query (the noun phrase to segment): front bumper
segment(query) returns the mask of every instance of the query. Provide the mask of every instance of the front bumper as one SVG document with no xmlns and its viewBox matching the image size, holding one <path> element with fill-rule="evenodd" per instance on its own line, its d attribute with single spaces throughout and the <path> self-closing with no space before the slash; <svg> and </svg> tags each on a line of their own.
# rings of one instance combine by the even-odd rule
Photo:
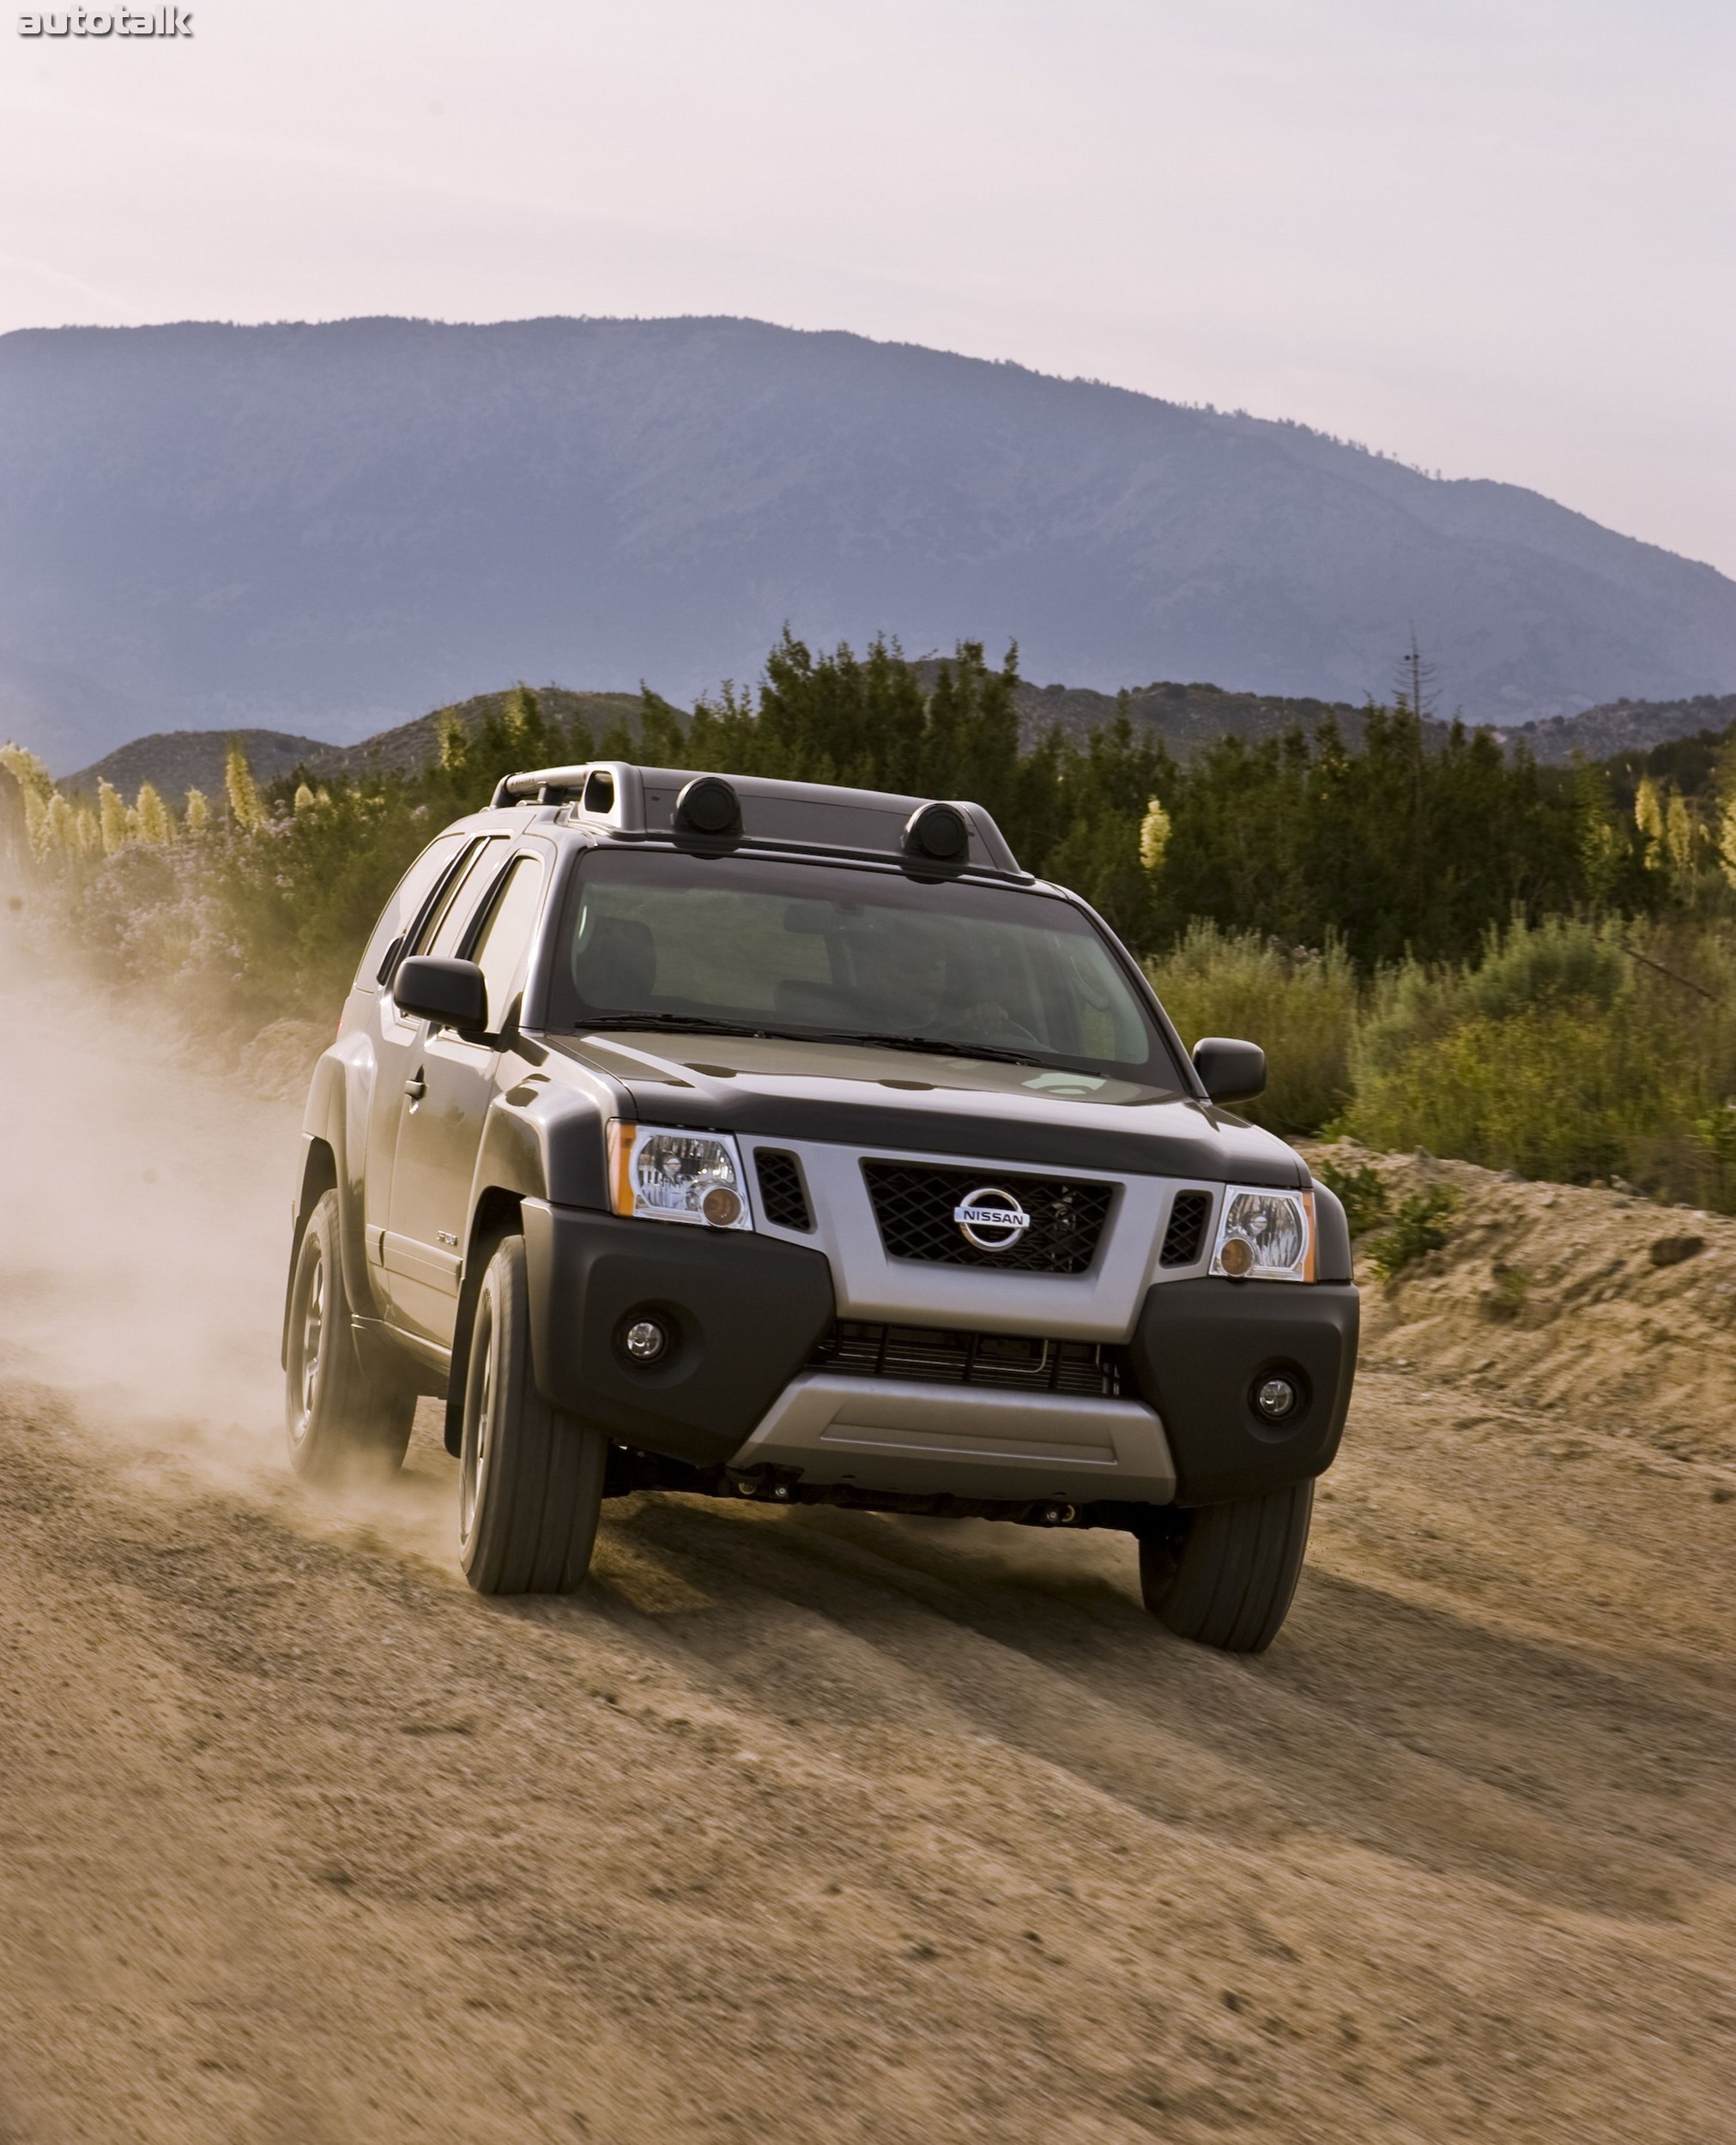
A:
<svg viewBox="0 0 1736 2145">
<path fill-rule="evenodd" d="M 808 1373 L 791 1383 L 733 1459 L 735 1467 L 794 1470 L 806 1483 L 1006 1500 L 1041 1499 L 1203 1506 L 1263 1494 L 1322 1473 L 1336 1456 L 1352 1392 L 1358 1328 L 1358 1295 L 1351 1284 L 1249 1283 L 1205 1278 L 1150 1289 L 1127 1353 L 1135 1394 L 1110 1399 Z M 1303 1395 L 1294 1417 L 1277 1427 L 1255 1412 L 1253 1390 L 1273 1372 L 1285 1373 Z"/>
<path fill-rule="evenodd" d="M 1198 1278 L 1150 1286 L 1128 1343 L 1119 1397 L 839 1374 L 811 1363 L 838 1308 L 826 1254 L 765 1236 L 645 1223 L 529 1200 L 524 1208 L 536 1381 L 549 1400 L 623 1445 L 702 1468 L 765 1469 L 820 1487 L 1004 1501 L 1207 1505 L 1261 1493 L 1322 1472 L 1335 1456 L 1349 1400 L 1358 1338 L 1358 1293 L 1350 1284 L 1260 1283 Z M 1257 1381 L 1275 1369 L 1291 1374 L 1305 1396 L 1295 1419 L 1277 1429 L 1255 1416 L 1249 1396 Z M 674 1335 L 668 1356 L 651 1366 L 630 1362 L 619 1344 L 625 1326 L 649 1312 Z M 905 1319 L 928 1325 L 919 1269 Z"/>
</svg>

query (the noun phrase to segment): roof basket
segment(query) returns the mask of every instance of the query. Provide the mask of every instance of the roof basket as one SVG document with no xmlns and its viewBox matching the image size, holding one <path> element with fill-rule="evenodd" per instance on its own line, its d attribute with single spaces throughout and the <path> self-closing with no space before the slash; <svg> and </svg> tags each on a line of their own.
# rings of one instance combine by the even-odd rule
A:
<svg viewBox="0 0 1736 2145">
<path fill-rule="evenodd" d="M 965 801 L 945 801 L 761 777 L 647 767 L 616 760 L 524 771 L 503 777 L 493 794 L 494 808 L 526 805 L 560 806 L 563 820 L 626 840 L 648 839 L 705 847 L 723 845 L 897 861 L 907 869 L 940 874 L 964 871 L 1029 881 L 993 819 L 981 807 Z"/>
</svg>

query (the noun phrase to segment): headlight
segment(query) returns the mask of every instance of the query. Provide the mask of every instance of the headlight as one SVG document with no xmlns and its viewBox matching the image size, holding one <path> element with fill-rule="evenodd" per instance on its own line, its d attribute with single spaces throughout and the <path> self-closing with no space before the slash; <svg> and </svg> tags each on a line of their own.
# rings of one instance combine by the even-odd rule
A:
<svg viewBox="0 0 1736 2145">
<path fill-rule="evenodd" d="M 699 1224 L 721 1230 L 752 1230 L 739 1153 L 733 1138 L 611 1121 L 608 1127 L 608 1170 L 612 1207 L 618 1215 Z"/>
<path fill-rule="evenodd" d="M 1315 1277 L 1314 1203 L 1311 1193 L 1285 1192 L 1228 1187 L 1210 1268 L 1212 1274 L 1239 1278 L 1311 1281 Z"/>
</svg>

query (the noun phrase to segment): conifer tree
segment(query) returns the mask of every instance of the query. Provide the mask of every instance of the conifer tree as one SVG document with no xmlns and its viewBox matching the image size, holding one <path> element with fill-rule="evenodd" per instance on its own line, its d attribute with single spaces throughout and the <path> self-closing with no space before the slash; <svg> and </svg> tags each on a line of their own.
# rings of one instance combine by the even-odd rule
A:
<svg viewBox="0 0 1736 2145">
<path fill-rule="evenodd" d="M 1435 689 L 1436 665 L 1423 654 L 1413 628 L 1407 648 L 1399 662 L 1394 687 L 1394 703 L 1397 710 L 1412 715 L 1419 723 L 1434 716 L 1437 705 Z"/>
</svg>

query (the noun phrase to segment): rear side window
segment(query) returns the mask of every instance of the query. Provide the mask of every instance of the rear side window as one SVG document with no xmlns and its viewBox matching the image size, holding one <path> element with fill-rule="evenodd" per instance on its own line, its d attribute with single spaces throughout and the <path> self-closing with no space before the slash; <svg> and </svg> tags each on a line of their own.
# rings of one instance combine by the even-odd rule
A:
<svg viewBox="0 0 1736 2145">
<path fill-rule="evenodd" d="M 443 835 L 428 846 L 411 866 L 382 912 L 360 962 L 355 979 L 355 988 L 372 992 L 382 983 L 387 965 L 440 876 L 461 850 L 465 838 L 461 833 Z"/>
<path fill-rule="evenodd" d="M 470 956 L 482 969 L 487 988 L 487 1029 L 493 1035 L 501 1032 L 517 987 L 521 982 L 541 907 L 544 873 L 541 863 L 533 857 L 520 857 L 511 865 L 478 932 Z"/>
<path fill-rule="evenodd" d="M 501 835 L 482 840 L 443 893 L 441 900 L 420 927 L 413 952 L 436 957 L 455 955 L 493 876 L 505 857 L 510 837 Z"/>
</svg>

